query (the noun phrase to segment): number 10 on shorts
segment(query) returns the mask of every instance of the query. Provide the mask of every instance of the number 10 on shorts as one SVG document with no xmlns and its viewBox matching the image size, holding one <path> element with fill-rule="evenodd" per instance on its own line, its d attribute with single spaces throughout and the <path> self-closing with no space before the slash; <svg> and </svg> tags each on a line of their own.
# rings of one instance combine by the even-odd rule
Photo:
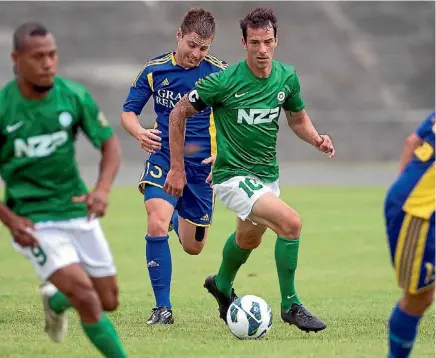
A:
<svg viewBox="0 0 436 358">
<path fill-rule="evenodd" d="M 263 185 L 256 180 L 248 177 L 243 180 L 240 181 L 238 187 L 240 188 L 247 194 L 248 198 L 251 198 L 255 191 L 259 190 L 263 188 Z"/>
</svg>

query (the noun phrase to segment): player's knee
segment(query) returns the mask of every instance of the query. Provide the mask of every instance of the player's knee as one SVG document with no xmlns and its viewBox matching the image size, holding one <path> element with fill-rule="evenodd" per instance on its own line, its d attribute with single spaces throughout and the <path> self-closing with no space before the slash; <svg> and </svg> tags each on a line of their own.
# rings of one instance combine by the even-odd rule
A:
<svg viewBox="0 0 436 358">
<path fill-rule="evenodd" d="M 101 298 L 103 309 L 105 311 L 109 312 L 114 311 L 118 308 L 119 304 L 118 293 L 118 287 L 114 287 Z"/>
<path fill-rule="evenodd" d="M 204 246 L 203 244 L 199 243 L 195 243 L 195 244 L 183 246 L 184 251 L 190 255 L 199 255 L 201 252 Z"/>
<path fill-rule="evenodd" d="M 280 232 L 276 233 L 280 236 L 289 239 L 295 239 L 299 237 L 301 233 L 302 225 L 302 223 L 299 215 L 294 212 L 290 215 L 281 223 Z"/>
<path fill-rule="evenodd" d="M 183 244 L 183 248 L 185 252 L 191 255 L 196 255 L 200 254 L 204 247 L 205 242 L 207 233 L 206 227 L 202 227 L 198 226 L 195 229 L 195 233 L 187 240 L 183 239 L 181 240 Z"/>
<path fill-rule="evenodd" d="M 406 293 L 402 299 L 401 306 L 408 312 L 416 314 L 421 315 L 431 306 L 434 301 L 434 287 L 431 289 L 418 294 L 414 294 Z"/>
<path fill-rule="evenodd" d="M 151 212 L 148 216 L 148 222 L 147 233 L 149 236 L 158 237 L 164 236 L 168 235 L 168 232 L 169 220 L 163 217 L 163 215 L 156 214 Z"/>
<path fill-rule="evenodd" d="M 91 283 L 78 283 L 73 285 L 71 293 L 70 292 L 69 297 L 74 306 L 79 312 L 82 316 L 85 315 L 90 318 L 98 320 L 102 308 L 101 303 L 97 293 L 93 287 Z"/>
<path fill-rule="evenodd" d="M 422 300 L 423 302 L 423 306 L 427 309 L 433 304 L 434 300 L 434 289 L 426 292 Z"/>
<path fill-rule="evenodd" d="M 261 243 L 262 239 L 262 235 L 253 234 L 249 233 L 243 233 L 237 232 L 236 235 L 236 245 L 242 249 L 248 250 L 252 250 L 258 247 Z"/>
</svg>

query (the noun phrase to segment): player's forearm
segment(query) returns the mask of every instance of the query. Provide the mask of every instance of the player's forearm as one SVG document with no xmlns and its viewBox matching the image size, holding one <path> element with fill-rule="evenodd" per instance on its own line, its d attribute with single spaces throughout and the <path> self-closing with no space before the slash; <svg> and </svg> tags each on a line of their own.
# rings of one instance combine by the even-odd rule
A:
<svg viewBox="0 0 436 358">
<path fill-rule="evenodd" d="M 414 151 L 422 144 L 422 140 L 415 134 L 411 134 L 405 141 L 402 154 L 401 153 L 400 164 L 400 172 L 402 172 L 407 165 L 412 159 Z"/>
<path fill-rule="evenodd" d="M 4 204 L 0 203 L 0 220 L 4 225 L 8 226 L 12 219 L 14 215 L 14 213 L 6 206 Z"/>
<path fill-rule="evenodd" d="M 133 112 L 122 112 L 121 115 L 121 124 L 124 129 L 132 136 L 137 139 L 138 139 L 140 133 L 143 127 L 140 124 L 138 116 Z"/>
<path fill-rule="evenodd" d="M 96 185 L 96 189 L 100 189 L 109 192 L 115 179 L 117 173 L 119 169 L 121 160 L 121 149 L 120 144 L 118 138 L 113 134 L 102 146 L 101 151 L 102 155 L 101 159 L 100 164 L 99 176 Z"/>
<path fill-rule="evenodd" d="M 291 113 L 287 112 L 288 125 L 299 138 L 305 141 L 310 144 L 315 145 L 316 143 L 316 139 L 319 138 L 319 134 L 306 112 L 307 111 L 303 111 Z"/>
<path fill-rule="evenodd" d="M 182 106 L 176 105 L 174 109 L 171 112 L 169 118 L 169 135 L 170 155 L 170 159 L 171 169 L 184 170 L 184 151 L 183 151 L 185 139 L 185 134 L 187 115 L 183 110 Z"/>
</svg>

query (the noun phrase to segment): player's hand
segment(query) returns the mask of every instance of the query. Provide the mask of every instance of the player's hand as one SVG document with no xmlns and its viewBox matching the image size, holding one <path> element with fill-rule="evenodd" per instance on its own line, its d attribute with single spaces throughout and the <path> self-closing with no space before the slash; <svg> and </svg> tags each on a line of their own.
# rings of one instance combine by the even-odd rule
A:
<svg viewBox="0 0 436 358">
<path fill-rule="evenodd" d="M 27 218 L 18 216 L 14 214 L 4 223 L 8 228 L 15 242 L 24 247 L 31 246 L 37 246 L 38 242 L 36 238 L 33 234 L 35 228 L 31 220 Z"/>
<path fill-rule="evenodd" d="M 142 128 L 138 134 L 137 133 L 136 137 L 139 142 L 142 149 L 150 153 L 155 153 L 156 150 L 160 150 L 161 148 L 161 139 L 159 136 L 161 133 L 161 131 L 156 129 L 148 129 Z"/>
<path fill-rule="evenodd" d="M 333 158 L 334 157 L 336 152 L 333 145 L 332 139 L 327 135 L 319 135 L 319 136 L 315 138 L 315 147 L 320 151 L 324 153 L 329 153 L 329 158 Z"/>
<path fill-rule="evenodd" d="M 186 175 L 184 170 L 173 169 L 169 169 L 171 170 L 169 171 L 165 182 L 164 187 L 165 192 L 173 196 L 177 197 L 181 197 L 183 193 L 184 186 L 186 185 Z"/>
<path fill-rule="evenodd" d="M 92 191 L 84 195 L 77 197 L 73 197 L 72 201 L 76 203 L 86 203 L 87 208 L 88 212 L 88 220 L 91 220 L 97 217 L 102 217 L 105 215 L 108 204 L 108 197 L 109 191 L 97 188 Z"/>
<path fill-rule="evenodd" d="M 216 160 L 216 156 L 212 156 L 207 158 L 202 161 L 202 164 L 211 164 L 212 167 Z M 206 177 L 206 182 L 209 183 L 211 182 L 213 177 L 212 174 L 212 170 L 211 170 L 207 178 Z"/>
</svg>

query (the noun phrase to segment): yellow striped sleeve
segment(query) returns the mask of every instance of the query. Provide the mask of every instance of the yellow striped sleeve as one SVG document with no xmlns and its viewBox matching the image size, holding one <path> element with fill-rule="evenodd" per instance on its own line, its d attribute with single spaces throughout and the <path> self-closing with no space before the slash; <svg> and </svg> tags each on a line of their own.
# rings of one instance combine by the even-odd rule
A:
<svg viewBox="0 0 436 358">
<path fill-rule="evenodd" d="M 216 156 L 217 152 L 216 133 L 216 129 L 214 120 L 214 116 L 213 111 L 211 111 L 210 118 L 209 132 L 210 136 L 210 142 L 211 152 L 211 156 Z"/>
<path fill-rule="evenodd" d="M 229 67 L 228 65 L 217 58 L 208 54 L 205 58 L 206 61 L 223 70 L 227 69 Z"/>
<path fill-rule="evenodd" d="M 170 53 L 164 56 L 164 57 L 153 60 L 146 62 L 137 75 L 132 83 L 132 87 L 136 87 L 137 82 L 146 69 L 150 66 L 164 64 L 171 60 L 172 56 L 172 53 Z"/>
<path fill-rule="evenodd" d="M 154 92 L 153 85 L 153 73 L 151 72 L 147 74 L 147 78 L 151 91 Z"/>
</svg>

